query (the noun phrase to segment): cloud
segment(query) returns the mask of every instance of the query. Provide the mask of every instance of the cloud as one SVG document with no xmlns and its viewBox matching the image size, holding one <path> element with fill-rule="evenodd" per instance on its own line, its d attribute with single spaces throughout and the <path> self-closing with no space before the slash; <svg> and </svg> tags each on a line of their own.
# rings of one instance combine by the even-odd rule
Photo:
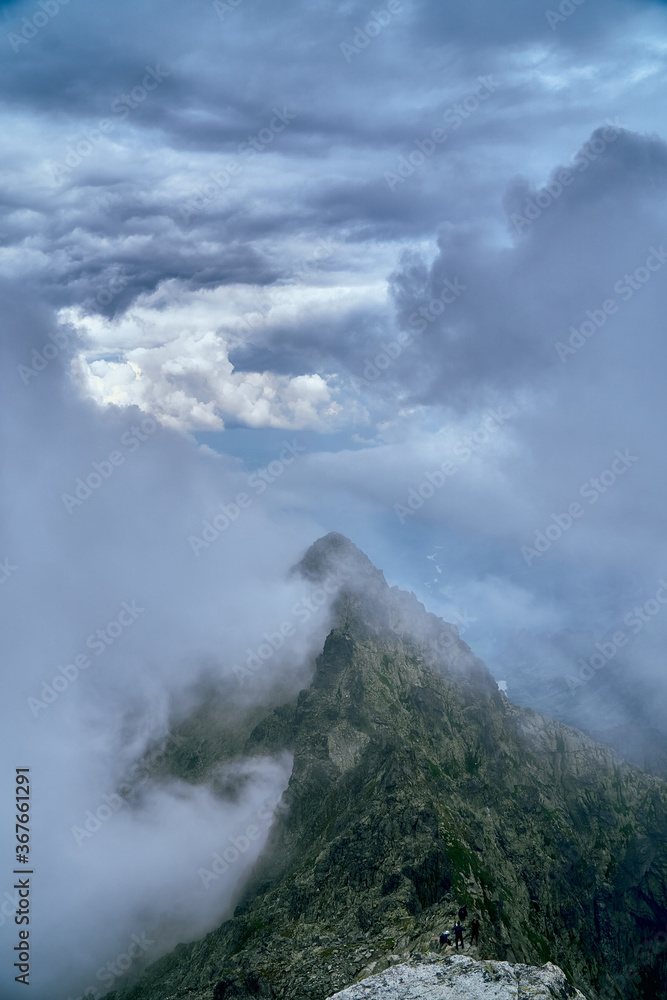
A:
<svg viewBox="0 0 667 1000">
<path fill-rule="evenodd" d="M 234 373 L 223 342 L 212 332 L 202 333 L 185 333 L 163 346 L 130 350 L 122 362 L 96 361 L 82 366 L 81 373 L 91 397 L 101 404 L 136 405 L 144 411 L 153 414 L 165 425 L 187 429 L 223 429 L 223 416 L 242 422 L 249 427 L 266 426 L 296 430 L 306 428 L 325 429 L 335 422 L 341 407 L 333 401 L 327 384 L 318 374 L 290 378 L 263 373 Z"/>
<path fill-rule="evenodd" d="M 313 521 L 290 514 L 290 465 L 260 492 L 249 487 L 249 469 L 157 424 L 134 405 L 102 408 L 76 395 L 67 370 L 79 347 L 73 336 L 65 344 L 51 310 L 5 286 L 1 291 L 7 331 L 1 389 L 13 416 L 13 433 L 3 432 L 4 473 L 14 486 L 2 496 L 3 524 L 0 548 L 13 568 L 2 587 L 6 655 L 3 748 L 16 767 L 29 766 L 33 777 L 31 835 L 36 855 L 35 906 L 40 908 L 32 938 L 42 958 L 34 967 L 34 993 L 39 997 L 85 987 L 98 968 L 127 952 L 133 934 L 152 937 L 151 958 L 188 936 L 196 938 L 229 914 L 235 892 L 261 847 L 269 827 L 220 882 L 206 894 L 196 872 L 229 846 L 226 838 L 246 829 L 267 797 L 277 803 L 289 777 L 290 761 L 244 761 L 241 751 L 235 779 L 208 772 L 188 783 L 151 770 L 119 806 L 119 791 L 146 758 L 161 754 L 168 731 L 204 701 L 220 700 L 218 726 L 252 725 L 247 713 L 292 698 L 306 682 L 326 625 L 325 615 L 301 623 L 264 671 L 261 684 L 242 689 L 233 669 L 268 631 L 287 620 L 305 588 L 288 574 L 297 556 L 321 530 Z M 245 488 L 252 500 L 197 558 L 188 538 Z M 25 385 L 16 369 L 32 357 L 33 349 L 49 360 Z M 3 910 L 0 944 L 4 958 L 14 945 L 12 925 Z M 84 958 L 72 972 L 72 939 Z M 11 816 L 5 809 L 2 824 L 9 841 Z"/>
<path fill-rule="evenodd" d="M 439 402 L 467 405 L 471 397 L 486 391 L 511 393 L 521 387 L 544 383 L 563 367 L 554 344 L 569 335 L 569 327 L 586 319 L 588 312 L 615 295 L 624 305 L 626 293 L 613 292 L 615 283 L 644 263 L 652 245 L 660 246 L 662 215 L 659 203 L 665 180 L 665 143 L 656 137 L 642 137 L 614 127 L 598 129 L 571 162 L 555 169 L 543 188 L 535 189 L 525 182 L 515 181 L 505 199 L 514 246 L 496 245 L 482 229 L 465 225 L 441 228 L 438 255 L 429 269 L 409 256 L 391 279 L 400 327 L 415 336 L 415 349 L 406 352 L 401 374 L 404 388 L 409 379 L 415 384 L 413 399 L 432 404 Z M 457 276 L 468 290 L 439 318 L 418 313 L 438 296 L 444 281 Z M 653 303 L 658 290 L 655 282 L 640 297 Z M 629 309 L 624 317 L 627 325 L 633 312 Z M 622 231 L 625 238 L 621 244 L 616 236 Z M 557 177 L 567 176 L 565 185 Z"/>
</svg>

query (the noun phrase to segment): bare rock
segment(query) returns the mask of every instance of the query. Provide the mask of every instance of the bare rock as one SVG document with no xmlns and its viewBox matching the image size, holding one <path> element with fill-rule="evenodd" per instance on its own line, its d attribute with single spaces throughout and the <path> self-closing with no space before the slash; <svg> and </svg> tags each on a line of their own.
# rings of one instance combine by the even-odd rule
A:
<svg viewBox="0 0 667 1000">
<path fill-rule="evenodd" d="M 423 1000 L 586 1000 L 585 996 L 569 984 L 561 969 L 549 962 L 540 968 L 531 966 L 494 961 L 476 961 L 467 956 L 453 956 L 444 960 L 427 963 L 404 963 L 393 967 L 380 974 L 369 977 L 333 995 L 329 1000 Z"/>
</svg>

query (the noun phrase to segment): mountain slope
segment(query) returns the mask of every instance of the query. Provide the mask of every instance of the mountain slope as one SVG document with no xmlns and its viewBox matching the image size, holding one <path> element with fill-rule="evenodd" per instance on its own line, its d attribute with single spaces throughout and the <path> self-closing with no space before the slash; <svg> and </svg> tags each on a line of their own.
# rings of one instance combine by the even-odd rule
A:
<svg viewBox="0 0 667 1000">
<path fill-rule="evenodd" d="M 296 701 L 269 714 L 251 732 L 242 750 L 243 756 L 264 756 L 286 750 L 294 754 L 293 774 L 266 847 L 232 919 L 197 943 L 182 945 L 151 968 L 138 985 L 112 996 L 126 1000 L 165 1000 L 186 995 L 196 1000 L 259 996 L 318 1000 L 407 955 L 432 949 L 441 929 L 452 926 L 459 905 L 481 914 L 482 930 L 476 956 L 529 964 L 556 963 L 588 997 L 667 998 L 664 932 L 667 927 L 667 784 L 627 764 L 579 732 L 508 702 L 485 667 L 450 627 L 425 611 L 413 596 L 388 587 L 381 573 L 346 538 L 331 534 L 312 546 L 298 569 L 315 586 L 343 565 L 348 581 L 335 597 L 336 624 L 327 638 L 310 687 Z"/>
</svg>

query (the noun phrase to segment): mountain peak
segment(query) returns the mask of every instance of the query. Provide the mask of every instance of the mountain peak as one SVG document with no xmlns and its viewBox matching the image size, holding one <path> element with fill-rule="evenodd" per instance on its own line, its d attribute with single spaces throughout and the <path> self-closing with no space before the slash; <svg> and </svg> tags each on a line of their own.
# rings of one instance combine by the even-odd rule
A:
<svg viewBox="0 0 667 1000">
<path fill-rule="evenodd" d="M 330 574 L 338 572 L 342 569 L 349 571 L 349 576 L 372 576 L 386 584 L 383 574 L 375 568 L 367 556 L 349 538 L 337 532 L 330 532 L 313 543 L 293 570 L 313 582 L 320 582 Z"/>
<path fill-rule="evenodd" d="M 345 536 L 337 532 L 330 532 L 313 543 L 293 570 L 313 584 L 327 586 L 327 579 L 335 581 L 334 628 L 325 645 L 325 653 L 335 645 L 340 654 L 340 640 L 379 641 L 394 645 L 397 641 L 405 644 L 411 655 L 415 655 L 425 668 L 450 676 L 457 675 L 460 682 L 474 686 L 478 695 L 497 697 L 497 687 L 486 667 L 460 638 L 456 626 L 446 622 L 427 610 L 413 593 L 388 584 L 382 571 L 375 567 L 366 554 Z M 327 674 L 330 681 L 334 676 L 325 666 L 339 665 L 346 659 L 338 656 L 320 657 L 314 682 L 317 686 Z"/>
<path fill-rule="evenodd" d="M 183 944 L 148 969 L 139 984 L 109 996 L 116 1000 L 154 1000 L 187 995 L 193 1000 L 251 1000 L 255 997 L 322 1000 L 344 990 L 341 1000 L 372 995 L 376 983 L 396 986 L 395 1000 L 407 994 L 462 996 L 578 996 L 552 965 L 529 971 L 526 966 L 552 961 L 593 1000 L 666 1000 L 667 956 L 659 941 L 667 921 L 667 784 L 628 765 L 581 734 L 501 697 L 491 676 L 453 628 L 425 610 L 414 595 L 388 586 L 381 572 L 344 536 L 333 532 L 311 545 L 296 568 L 314 587 L 333 595 L 333 626 L 318 657 L 310 686 L 254 723 L 243 744 L 225 740 L 223 710 L 207 737 L 197 725 L 179 756 L 198 761 L 209 752 L 213 773 L 242 757 L 258 762 L 289 753 L 294 765 L 262 853 L 247 881 L 237 890 L 235 914 L 200 941 Z M 465 956 L 438 951 L 439 962 L 406 976 L 405 963 L 436 951 L 441 933 L 459 919 L 465 924 Z M 250 835 L 230 838 L 237 856 Z M 234 864 L 227 847 L 219 863 Z M 326 580 L 329 572 L 340 581 L 332 589 Z M 477 917 L 479 935 L 467 921 Z"/>
</svg>

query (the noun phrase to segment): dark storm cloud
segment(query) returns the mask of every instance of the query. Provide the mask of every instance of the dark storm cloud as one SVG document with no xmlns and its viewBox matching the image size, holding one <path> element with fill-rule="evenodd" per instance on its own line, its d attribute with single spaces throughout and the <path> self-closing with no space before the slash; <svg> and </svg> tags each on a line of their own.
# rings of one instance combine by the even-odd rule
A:
<svg viewBox="0 0 667 1000">
<path fill-rule="evenodd" d="M 62 210 L 53 213 L 46 198 L 38 193 L 29 198 L 32 211 L 27 220 L 14 199 L 6 207 L 16 213 L 5 220 L 4 244 L 20 247 L 28 241 L 51 256 L 50 267 L 39 275 L 45 292 L 57 306 L 80 304 L 85 308 L 111 314 L 123 311 L 141 292 L 153 292 L 161 282 L 175 278 L 190 288 L 206 288 L 236 282 L 263 284 L 277 277 L 277 272 L 248 241 L 252 233 L 239 237 L 227 232 L 226 219 L 204 219 L 197 230 L 185 225 L 179 207 L 162 202 L 147 190 L 142 191 L 116 179 L 107 179 L 97 170 L 83 168 L 80 175 L 67 180 L 59 192 Z M 40 220 L 39 235 L 34 235 L 36 217 Z"/>
<path fill-rule="evenodd" d="M 190 244 L 171 240 L 167 236 L 150 240 L 150 254 L 143 249 L 117 251 L 111 255 L 102 248 L 91 250 L 84 260 L 69 260 L 67 269 L 61 271 L 51 289 L 50 299 L 59 306 L 81 304 L 84 309 L 111 316 L 124 312 L 141 293 L 153 293 L 163 282 L 176 279 L 187 289 L 200 290 L 237 282 L 262 284 L 270 279 L 271 271 L 258 253 L 248 245 L 239 246 L 231 243 L 204 251 L 194 240 Z"/>
<path fill-rule="evenodd" d="M 334 358 L 355 378 L 363 378 L 368 363 L 365 390 L 375 396 L 393 399 L 398 391 L 405 402 L 459 408 L 462 412 L 482 399 L 514 394 L 526 386 L 546 384 L 572 360 L 570 367 L 578 366 L 587 353 L 568 353 L 572 324 L 577 328 L 610 297 L 617 300 L 618 317 L 609 317 L 609 328 L 634 322 L 637 307 L 647 311 L 640 338 L 647 343 L 658 337 L 662 287 L 658 277 L 635 298 L 636 289 L 626 288 L 622 277 L 643 265 L 652 245 L 658 250 L 664 237 L 664 194 L 667 189 L 667 146 L 658 136 L 640 136 L 611 124 L 595 131 L 569 162 L 554 168 L 542 187 L 535 190 L 527 180 L 515 178 L 504 197 L 504 221 L 509 236 L 502 242 L 479 225 L 449 223 L 440 229 L 438 257 L 430 267 L 412 250 L 389 280 L 396 311 L 396 331 L 389 315 L 376 311 L 346 316 L 339 324 L 267 329 L 265 347 L 255 356 L 270 365 L 272 350 L 289 366 L 289 357 L 302 356 L 312 371 L 324 368 Z M 373 362 L 400 333 L 411 339 L 399 349 L 400 361 L 379 372 Z M 462 291 L 455 299 L 446 288 L 447 280 Z M 237 356 L 248 363 L 254 347 Z M 638 336 L 634 334 L 627 347 L 635 350 Z M 612 288 L 619 280 L 624 286 L 620 295 Z M 585 348 L 592 356 L 598 351 L 595 343 Z M 624 311 L 628 294 L 635 301 Z M 442 306 L 442 290 L 451 301 Z"/>
<path fill-rule="evenodd" d="M 527 0 L 492 9 L 482 0 L 451 10 L 427 3 L 404 2 L 382 30 L 347 62 L 340 47 L 372 18 L 372 6 L 362 1 L 325 5 L 302 0 L 281 5 L 278 18 L 269 0 L 246 0 L 221 19 L 209 1 L 169 9 L 153 0 L 138 7 L 124 0 L 113 10 L 72 0 L 26 41 L 12 44 L 9 36 L 21 37 L 21 25 L 39 9 L 28 1 L 6 8 L 4 30 L 8 58 L 4 61 L 5 93 L 33 108 L 39 105 L 62 111 L 104 112 L 107 99 L 135 84 L 132 72 L 143 72 L 143 62 L 160 62 L 171 74 L 150 116 L 172 115 L 174 132 L 204 141 L 208 133 L 224 139 L 224 126 L 245 125 L 260 108 L 273 102 L 278 92 L 312 109 L 306 132 L 313 134 L 319 108 L 332 114 L 331 133 L 343 134 L 343 122 L 362 118 L 357 100 L 342 105 L 339 97 L 362 84 L 386 98 L 374 104 L 375 122 L 384 120 L 396 96 L 384 75 L 389 65 L 400 66 L 402 83 L 424 87 L 423 58 L 434 59 L 434 70 L 451 69 L 450 79 L 463 76 L 461 62 L 489 48 L 499 58 L 507 46 L 535 40 L 564 49 L 585 43 L 590 32 L 616 32 L 619 21 L 656 5 L 619 0 L 604 7 L 587 2 L 577 7 L 560 30 L 551 30 L 544 13 L 553 5 L 538 6 Z M 56 49 L 44 51 L 43 39 L 51 34 L 59 41 Z M 252 65 L 253 83 L 248 87 L 241 69 Z M 186 119 L 193 106 L 198 109 L 199 127 Z M 216 109 L 207 127 L 206 112 Z M 305 94 L 303 88 L 306 79 L 313 84 Z"/>
<path fill-rule="evenodd" d="M 417 185 L 400 194 L 404 195 L 399 199 L 391 192 L 384 179 L 384 165 L 378 162 L 377 175 L 371 178 L 357 181 L 333 182 L 313 193 L 310 200 L 313 214 L 323 226 L 340 227 L 353 226 L 349 234 L 350 240 L 362 242 L 416 237 L 431 229 L 433 214 L 433 199 L 438 197 L 439 183 L 428 185 Z"/>
<path fill-rule="evenodd" d="M 414 260 L 394 275 L 392 284 L 400 328 L 414 337 L 414 345 L 405 352 L 402 386 L 412 377 L 412 399 L 432 404 L 440 402 L 468 404 L 478 391 L 511 392 L 534 380 L 541 381 L 564 367 L 555 344 L 569 341 L 569 327 L 587 320 L 587 310 L 597 310 L 605 300 L 616 297 L 620 317 L 613 323 L 633 321 L 632 310 L 624 316 L 621 308 L 629 292 L 613 292 L 614 284 L 643 264 L 652 246 L 660 247 L 665 231 L 664 194 L 667 189 L 667 148 L 660 138 L 639 136 L 611 127 L 597 130 L 573 163 L 556 168 L 542 189 L 534 190 L 528 182 L 517 179 L 504 200 L 513 247 L 489 245 L 488 234 L 465 226 L 444 228 L 439 238 L 440 253 L 430 269 Z M 658 279 L 646 287 L 636 301 L 654 306 L 653 325 L 641 333 L 644 340 L 656 335 L 663 287 Z M 445 280 L 456 276 L 466 288 L 456 303 L 437 316 L 435 307 Z M 571 368 L 581 360 L 572 356 Z M 564 183 L 558 180 L 565 168 Z"/>
<path fill-rule="evenodd" d="M 297 230 L 319 233 L 333 230 L 356 241 L 394 241 L 433 233 L 433 221 L 456 216 L 473 196 L 479 204 L 491 167 L 485 147 L 517 132 L 516 107 L 535 105 L 525 85 L 506 78 L 491 102 L 394 197 L 383 176 L 440 122 L 444 109 L 475 87 L 478 77 L 506 65 L 508 37 L 516 44 L 535 38 L 563 54 L 590 30 L 613 27 L 651 4 L 616 4 L 616 23 L 592 4 L 579 6 L 561 31 L 552 31 L 528 2 L 491 13 L 479 2 L 445 14 L 428 4 L 407 4 L 347 62 L 341 50 L 367 22 L 371 10 L 362 2 L 334 7 L 304 2 L 281 5 L 279 18 L 266 0 L 246 0 L 221 19 L 211 3 L 168 9 L 162 4 L 118 5 L 112 10 L 82 2 L 65 5 L 29 38 L 15 42 L 35 12 L 29 2 L 6 7 L 4 43 L 8 51 L 0 69 L 5 105 L 43 122 L 42 169 L 48 173 L 106 119 L 115 127 L 109 139 L 126 147 L 122 156 L 106 157 L 106 139 L 50 189 L 34 179 L 6 196 L 2 233 L 5 246 L 23 244 L 46 229 L 45 251 L 54 244 L 68 260 L 61 275 L 55 260 L 55 283 L 70 290 L 53 301 L 93 302 L 100 289 L 95 251 L 89 267 L 76 263 L 91 256 L 87 232 L 106 240 L 105 256 L 131 273 L 115 303 L 124 308 L 142 291 L 153 291 L 164 279 L 181 278 L 192 287 L 207 287 L 230 280 L 226 257 L 241 257 L 233 278 L 262 284 L 269 278 L 243 244 L 261 235 L 285 238 Z M 267 196 L 253 207 L 245 164 L 243 177 L 183 226 L 183 206 L 238 149 L 268 124 L 276 108 L 287 109 L 295 118 L 255 159 Z M 138 267 L 126 244 L 135 236 L 148 239 L 139 252 L 152 261 Z M 148 67 L 158 75 L 158 85 L 140 95 Z M 477 175 L 474 191 L 463 192 L 461 170 Z M 192 249 L 192 240 L 206 241 L 210 251 Z M 191 153 L 189 164 L 173 160 Z"/>
<path fill-rule="evenodd" d="M 422 4 L 416 34 L 419 41 L 436 49 L 446 46 L 452 40 L 469 43 L 475 52 L 485 48 L 497 49 L 522 43 L 538 41 L 548 44 L 552 41 L 556 44 L 574 48 L 586 44 L 593 34 L 598 43 L 605 32 L 614 33 L 615 27 L 614 20 L 645 4 L 628 5 L 624 0 L 614 0 L 603 9 L 584 0 L 554 0 L 536 4 L 530 0 L 513 0 L 500 6 L 490 6 L 483 0 L 473 0 L 450 10 L 426 3 Z M 548 19 L 547 12 L 552 12 L 555 16 Z"/>
<path fill-rule="evenodd" d="M 341 370 L 346 368 L 354 374 L 360 368 L 365 357 L 376 350 L 377 343 L 391 323 L 390 311 L 368 308 L 347 309 L 338 317 L 323 317 L 315 324 L 309 319 L 287 325 L 268 323 L 261 335 L 253 334 L 230 353 L 230 359 L 241 370 L 270 370 L 285 374 L 293 374 L 299 371 Z"/>
</svg>

